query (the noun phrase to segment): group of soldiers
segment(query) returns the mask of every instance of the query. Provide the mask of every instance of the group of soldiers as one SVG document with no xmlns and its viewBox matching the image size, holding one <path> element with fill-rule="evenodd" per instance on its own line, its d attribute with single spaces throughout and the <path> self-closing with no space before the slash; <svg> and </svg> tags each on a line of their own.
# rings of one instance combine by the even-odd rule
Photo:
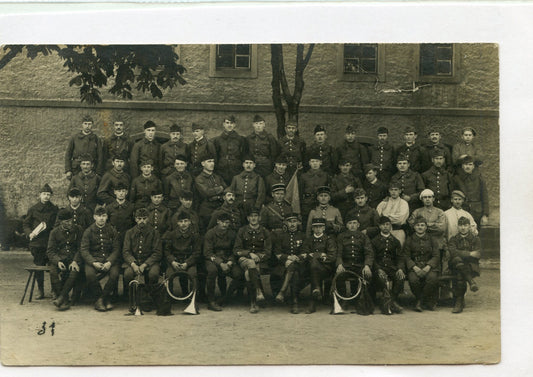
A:
<svg viewBox="0 0 533 377">
<path fill-rule="evenodd" d="M 245 288 L 250 301 L 250 313 L 257 313 L 265 298 L 261 275 L 268 274 L 273 298 L 280 303 L 289 303 L 291 313 L 298 313 L 300 292 L 310 283 L 312 289 L 306 313 L 316 312 L 317 304 L 331 297 L 331 291 L 341 297 L 353 295 L 345 290 L 363 289 L 352 302 L 342 301 L 343 307 L 353 304 L 360 314 L 371 314 L 374 301 L 384 314 L 402 313 L 398 298 L 407 280 L 416 299 L 414 311 L 435 310 L 439 294 L 439 277 L 453 276 L 454 313 L 462 312 L 467 283 L 473 292 L 479 288 L 473 278 L 479 275 L 480 244 L 477 227 L 486 224 L 489 213 L 487 190 L 481 174 L 482 153 L 474 141 L 477 132 L 471 128 L 462 129 L 462 140 L 451 148 L 441 142 L 441 132 L 430 129 L 426 145 L 419 144 L 415 128 L 405 128 L 403 145 L 393 147 L 388 140 L 388 128 L 377 128 L 377 143 L 370 146 L 358 142 L 354 126 L 347 126 L 343 141 L 335 147 L 328 143 L 326 127 L 315 126 L 313 142 L 308 146 L 299 135 L 297 123 L 287 122 L 284 137 L 278 139 L 265 131 L 265 120 L 256 114 L 252 121 L 253 131 L 246 137 L 237 134 L 235 116 L 224 117 L 222 134 L 208 141 L 203 125 L 192 123 L 193 142 L 183 142 L 183 128 L 173 123 L 169 130 L 169 140 L 161 145 L 156 138 L 156 124 L 148 120 L 144 125 L 144 137 L 135 143 L 127 136 L 123 121 L 114 121 L 112 136 L 103 140 L 93 133 L 93 120 L 87 116 L 83 118 L 81 131 L 71 138 L 65 156 L 65 172 L 69 183 L 67 208 L 58 209 L 50 200 L 53 191 L 47 183 L 41 188 L 38 203 L 29 209 L 23 224 L 36 265 L 49 265 L 54 305 L 60 310 L 70 309 L 70 291 L 83 280 L 96 296 L 95 310 L 104 311 L 113 309 L 112 298 L 122 272 L 125 286 L 141 275 L 149 285 L 156 285 L 162 278 L 179 272 L 182 291 L 194 290 L 206 298 L 208 310 L 218 311 Z M 38 298 L 44 298 L 44 276 L 37 274 Z M 103 287 L 99 281 L 108 276 Z"/>
</svg>

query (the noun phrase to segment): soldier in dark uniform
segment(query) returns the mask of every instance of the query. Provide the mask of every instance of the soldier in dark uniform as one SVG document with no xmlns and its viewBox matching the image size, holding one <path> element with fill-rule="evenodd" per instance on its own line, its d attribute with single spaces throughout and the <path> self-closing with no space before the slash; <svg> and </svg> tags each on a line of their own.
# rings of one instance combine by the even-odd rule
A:
<svg viewBox="0 0 533 377">
<path fill-rule="evenodd" d="M 448 146 L 444 145 L 441 141 L 441 136 L 440 132 L 436 127 L 432 127 L 428 133 L 429 142 L 424 146 L 425 152 L 424 158 L 423 171 L 431 168 L 435 164 L 432 160 L 436 155 L 437 152 L 439 156 L 444 156 L 444 163 L 442 166 L 446 171 L 452 172 L 452 159 L 451 152 Z"/>
<path fill-rule="evenodd" d="M 265 131 L 265 121 L 261 116 L 255 115 L 253 119 L 253 125 L 254 131 L 246 137 L 249 154 L 253 157 L 257 165 L 257 174 L 264 178 L 272 172 L 273 168 L 273 163 L 279 152 L 279 145 L 276 139 L 269 133 Z"/>
<path fill-rule="evenodd" d="M 82 199 L 81 192 L 76 188 L 72 188 L 74 189 L 69 190 L 67 196 L 69 202 L 69 206 L 65 210 L 69 211 L 72 215 L 72 223 L 81 227 L 83 232 L 93 221 L 93 217 L 91 211 L 81 204 Z"/>
<path fill-rule="evenodd" d="M 351 164 L 351 171 L 360 181 L 363 177 L 363 166 L 369 162 L 368 152 L 365 146 L 359 143 L 356 139 L 356 133 L 354 125 L 348 125 L 345 132 L 345 138 L 335 150 L 336 153 L 335 158 L 335 164 L 340 165 L 340 161 L 349 161 Z"/>
<path fill-rule="evenodd" d="M 126 155 L 113 155 L 113 168 L 104 174 L 98 188 L 97 195 L 97 199 L 101 202 L 107 204 L 113 203 L 115 199 L 114 192 L 114 187 L 121 183 L 128 188 L 130 187 L 131 179 L 129 175 L 123 170 L 126 158 Z"/>
<path fill-rule="evenodd" d="M 101 179 L 102 178 L 93 171 L 93 167 L 92 158 L 88 155 L 80 156 L 80 172 L 72 177 L 68 190 L 76 188 L 82 193 L 82 204 L 93 212 L 97 202 L 97 194 Z"/>
<path fill-rule="evenodd" d="M 297 123 L 293 121 L 287 121 L 285 128 L 285 135 L 279 140 L 280 150 L 280 155 L 286 156 L 287 162 L 287 173 L 290 179 L 297 169 L 302 169 L 304 160 L 306 156 L 306 142 L 297 135 L 298 129 Z"/>
<path fill-rule="evenodd" d="M 309 213 L 316 205 L 316 193 L 319 187 L 328 186 L 330 181 L 327 173 L 321 169 L 322 161 L 320 155 L 311 155 L 308 161 L 310 168 L 308 171 L 302 174 L 299 180 L 299 189 L 302 218 L 302 223 L 307 225 L 307 218 Z"/>
<path fill-rule="evenodd" d="M 450 239 L 448 243 L 451 258 L 449 262 L 450 270 L 457 275 L 457 281 L 454 282 L 454 290 L 455 304 L 452 313 L 462 313 L 464 306 L 464 296 L 466 292 L 466 283 L 468 283 L 471 291 L 476 292 L 479 288 L 477 283 L 472 279 L 480 274 L 479 264 L 479 260 L 481 256 L 481 243 L 479 237 L 472 234 L 470 220 L 465 217 L 461 217 L 458 221 L 458 225 L 459 233 Z"/>
<path fill-rule="evenodd" d="M 190 165 L 189 167 L 194 178 L 203 171 L 203 166 L 202 162 L 206 160 L 208 156 L 216 161 L 216 150 L 214 144 L 209 140 L 205 137 L 205 133 L 204 126 L 199 124 L 193 123 L 192 126 L 192 132 L 194 138 L 192 142 L 188 144 L 189 150 L 189 157 Z"/>
<path fill-rule="evenodd" d="M 311 156 L 320 156 L 322 163 L 321 167 L 324 171 L 328 172 L 332 172 L 336 170 L 335 161 L 334 150 L 332 146 L 327 142 L 327 136 L 325 127 L 321 125 L 317 125 L 314 130 L 314 140 L 312 144 L 308 146 L 306 151 L 307 153 L 306 163 L 310 160 Z"/>
<path fill-rule="evenodd" d="M 474 143 L 474 138 L 476 138 L 476 132 L 474 128 L 470 127 L 466 127 L 462 129 L 461 136 L 462 140 L 458 143 L 453 146 L 452 151 L 452 156 L 453 164 L 456 168 L 456 174 L 461 170 L 461 166 L 465 157 L 470 156 L 474 163 L 475 167 L 478 167 L 483 164 L 484 157 L 482 151 L 480 147 L 477 143 Z"/>
<path fill-rule="evenodd" d="M 289 182 L 292 176 L 287 171 L 287 157 L 281 154 L 275 158 L 274 166 L 274 170 L 265 178 L 265 182 L 267 201 L 269 201 L 272 196 L 272 186 L 276 184 L 283 184 L 286 186 Z"/>
<path fill-rule="evenodd" d="M 222 205 L 212 213 L 207 229 L 210 229 L 216 226 L 220 214 L 224 213 L 228 215 L 231 221 L 230 222 L 229 228 L 235 231 L 235 233 L 243 226 L 246 224 L 246 217 L 241 207 L 236 204 L 235 199 L 235 195 L 229 186 L 228 188 L 225 189 L 223 197 L 224 201 Z"/>
<path fill-rule="evenodd" d="M 201 232 L 205 231 L 204 227 L 208 225 L 212 212 L 223 204 L 223 193 L 226 185 L 222 177 L 214 173 L 215 161 L 213 155 L 205 155 L 203 161 L 201 162 L 203 170 L 195 179 L 195 186 L 199 194 L 200 204 L 198 212 L 202 226 Z"/>
<path fill-rule="evenodd" d="M 153 190 L 151 194 L 151 202 L 146 209 L 147 209 L 148 213 L 148 224 L 154 228 L 162 236 L 166 231 L 168 229 L 171 216 L 171 212 L 163 203 L 163 194 L 162 190 Z"/>
<path fill-rule="evenodd" d="M 181 139 L 182 133 L 182 127 L 176 124 L 172 124 L 169 132 L 170 140 L 165 143 L 161 146 L 160 153 L 161 153 L 160 160 L 162 164 L 162 172 L 161 176 L 163 180 L 167 176 L 175 172 L 175 161 L 178 156 L 189 156 L 189 149 L 188 145 L 184 143 Z M 183 160 L 185 163 L 186 161 L 184 158 Z"/>
<path fill-rule="evenodd" d="M 233 251 L 236 233 L 230 226 L 232 221 L 230 215 L 223 212 L 219 212 L 216 219 L 216 225 L 207 231 L 204 241 L 204 248 L 203 248 L 207 273 L 207 288 L 208 310 L 219 311 L 223 309 L 215 302 L 215 291 L 217 278 L 218 276 L 218 284 L 221 295 L 224 299 L 227 293 L 227 284 L 226 277 L 231 276 L 231 272 L 236 263 Z"/>
<path fill-rule="evenodd" d="M 302 231 L 298 230 L 300 223 L 297 213 L 288 213 L 285 217 L 284 222 L 285 227 L 281 230 L 272 232 L 273 255 L 271 259 L 270 285 L 273 292 L 276 296 L 276 301 L 282 303 L 287 296 L 291 305 L 291 313 L 295 314 L 299 314 L 298 301 L 298 296 L 305 273 L 305 262 L 301 255 L 301 248 L 305 239 L 305 235 Z"/>
<path fill-rule="evenodd" d="M 153 161 L 154 173 L 158 177 L 160 174 L 160 163 L 159 159 L 161 155 L 160 152 L 161 144 L 155 139 L 156 125 L 153 121 L 149 120 L 144 125 L 144 137 L 133 145 L 130 157 L 130 164 L 131 178 L 133 179 L 140 175 L 140 164 L 142 161 L 151 160 Z"/>
<path fill-rule="evenodd" d="M 340 172 L 333 177 L 331 181 L 332 202 L 340 211 L 343 218 L 350 209 L 353 208 L 353 194 L 356 188 L 362 188 L 362 183 L 358 177 L 352 173 L 352 164 L 349 160 L 342 158 L 339 162 L 339 168 Z"/>
<path fill-rule="evenodd" d="M 415 311 L 422 312 L 424 308 L 432 311 L 436 309 L 438 293 L 438 275 L 440 258 L 438 245 L 436 245 L 432 237 L 426 233 L 427 225 L 426 219 L 422 217 L 418 217 L 413 221 L 415 233 L 408 237 L 404 245 L 404 254 L 409 283 L 411 290 L 415 296 L 416 300 Z"/>
<path fill-rule="evenodd" d="M 395 163 L 395 159 L 396 153 L 393 146 L 387 141 L 389 130 L 385 127 L 379 127 L 377 130 L 378 143 L 369 148 L 369 152 L 370 162 L 376 166 L 379 179 L 386 185 L 388 185 L 390 178 L 396 170 Z"/>
<path fill-rule="evenodd" d="M 424 168 L 424 157 L 426 153 L 425 149 L 423 147 L 416 143 L 417 134 L 414 127 L 408 126 L 404 131 L 404 137 L 405 143 L 395 149 L 397 158 L 400 155 L 404 155 L 407 159 L 410 165 L 411 170 L 418 173 L 422 173 L 425 169 Z"/>
<path fill-rule="evenodd" d="M 374 250 L 373 277 L 373 282 L 377 292 L 382 292 L 382 314 L 401 313 L 403 308 L 398 304 L 398 296 L 403 291 L 405 276 L 405 266 L 402 249 L 400 241 L 391 234 L 392 226 L 391 220 L 387 217 L 381 216 L 379 220 L 380 233 L 370 241 Z M 387 308 L 386 300 L 390 299 L 390 303 Z"/>
<path fill-rule="evenodd" d="M 91 156 L 96 172 L 101 173 L 103 166 L 103 148 L 101 140 L 92 132 L 93 120 L 90 116 L 84 116 L 82 123 L 82 128 L 80 132 L 71 137 L 65 155 L 65 170 L 66 176 L 69 180 L 80 171 L 80 156 L 87 154 Z"/>
<path fill-rule="evenodd" d="M 302 245 L 301 252 L 301 256 L 306 262 L 311 279 L 311 287 L 312 295 L 309 307 L 306 311 L 307 315 L 316 311 L 316 305 L 317 301 L 321 301 L 323 295 L 321 291 L 322 281 L 329 276 L 333 276 L 335 263 L 337 255 L 337 247 L 334 236 L 327 235 L 325 232 L 326 226 L 326 220 L 323 218 L 314 218 L 311 223 L 312 229 L 312 234 L 305 239 Z"/>
<path fill-rule="evenodd" d="M 58 212 L 57 218 L 60 224 L 51 231 L 46 252 L 49 261 L 50 269 L 50 276 L 52 289 L 56 298 L 52 303 L 61 311 L 70 309 L 69 294 L 77 280 L 80 269 L 81 259 L 79 252 L 83 231 L 79 225 L 74 224 L 71 211 L 63 209 Z"/>
<path fill-rule="evenodd" d="M 174 167 L 174 171 L 164 178 L 163 183 L 163 188 L 166 200 L 168 202 L 168 206 L 171 211 L 176 211 L 180 204 L 179 198 L 183 191 L 188 191 L 193 192 L 193 183 L 194 179 L 190 173 L 186 170 L 187 166 L 186 157 L 183 155 L 179 155 L 175 157 Z"/>
<path fill-rule="evenodd" d="M 434 151 L 430 151 L 433 155 L 431 159 L 434 165 L 422 174 L 422 178 L 426 188 L 431 189 L 434 193 L 435 197 L 435 201 L 434 203 L 435 207 L 445 210 L 449 209 L 451 206 L 450 196 L 452 191 L 453 183 L 453 177 L 449 171 L 445 169 L 445 153 L 440 149 L 435 149 Z"/>
<path fill-rule="evenodd" d="M 255 172 L 256 163 L 253 156 L 249 155 L 244 158 L 242 165 L 244 169 L 241 173 L 233 177 L 231 185 L 229 187 L 235 194 L 237 204 L 242 207 L 246 214 L 252 207 L 261 208 L 261 207 L 265 201 L 266 193 L 265 185 L 262 176 Z"/>
<path fill-rule="evenodd" d="M 171 217 L 169 223 L 169 230 L 176 229 L 177 219 L 180 213 L 185 212 L 189 215 L 191 222 L 191 227 L 193 232 L 200 233 L 200 229 L 204 229 L 205 225 L 201 224 L 201 219 L 198 214 L 194 209 L 193 202 L 193 193 L 189 191 L 182 191 L 179 199 L 181 204 L 176 211 Z"/>
<path fill-rule="evenodd" d="M 192 282 L 191 290 L 196 290 L 198 285 L 198 274 L 197 265 L 201 257 L 202 240 L 199 234 L 192 231 L 190 217 L 186 212 L 181 212 L 177 219 L 177 227 L 173 230 L 167 231 L 163 237 L 163 248 L 165 257 L 168 265 L 166 273 L 168 277 L 175 271 L 182 271 L 186 272 Z M 179 278 L 183 294 L 185 295 L 189 292 L 187 279 L 181 275 Z"/>
<path fill-rule="evenodd" d="M 362 186 L 366 193 L 368 198 L 368 205 L 372 208 L 377 208 L 377 206 L 388 194 L 388 190 L 387 186 L 378 176 L 378 168 L 372 164 L 368 164 L 364 166 L 365 181 L 363 181 Z"/>
<path fill-rule="evenodd" d="M 355 206 L 348 212 L 346 216 L 351 217 L 357 219 L 359 223 L 358 230 L 370 238 L 372 238 L 379 233 L 379 216 L 375 208 L 371 208 L 368 204 L 368 197 L 363 189 L 357 189 L 354 193 L 354 198 Z"/>
<path fill-rule="evenodd" d="M 365 282 L 370 283 L 372 276 L 371 268 L 374 261 L 374 253 L 369 238 L 364 234 L 358 230 L 360 224 L 358 218 L 353 214 L 348 214 L 346 218 L 346 224 L 347 230 L 337 236 L 336 274 L 340 274 L 346 271 L 354 272 L 364 278 Z M 337 278 L 337 285 L 339 292 L 342 296 L 346 296 L 346 279 L 341 276 Z M 358 300 L 365 299 L 361 293 L 355 301 L 355 306 L 359 314 L 369 315 L 373 312 L 361 312 L 358 304 Z"/>
<path fill-rule="evenodd" d="M 113 306 L 109 300 L 109 297 L 115 288 L 119 277 L 120 270 L 119 255 L 120 257 L 119 237 L 117 232 L 113 226 L 107 222 L 107 215 L 105 207 L 97 207 L 93 216 L 95 222 L 87 228 L 83 234 L 80 249 L 80 253 L 85 265 L 85 274 L 88 286 L 91 287 L 97 298 L 95 305 L 95 309 L 99 311 L 111 310 Z M 103 291 L 98 279 L 103 275 L 108 275 L 108 279 L 103 289 Z"/>
<path fill-rule="evenodd" d="M 241 172 L 242 168 L 242 162 L 246 149 L 246 139 L 235 131 L 236 124 L 234 115 L 229 115 L 224 118 L 223 125 L 224 131 L 212 141 L 216 150 L 216 157 L 217 163 L 216 168 L 216 172 L 223 178 L 227 185 L 231 184 L 232 178 Z"/>
<path fill-rule="evenodd" d="M 421 206 L 419 199 L 420 192 L 425 188 L 422 178 L 418 172 L 411 170 L 408 156 L 404 155 L 398 155 L 397 164 L 398 172 L 391 177 L 391 182 L 399 183 L 402 193 L 401 198 L 408 202 L 410 213 Z"/>
<path fill-rule="evenodd" d="M 274 185 L 272 188 L 272 192 L 273 200 L 262 208 L 260 214 L 260 224 L 267 228 L 268 230 L 272 231 L 276 230 L 281 232 L 286 215 L 292 213 L 292 206 L 285 201 L 285 192 L 286 188 L 284 184 L 280 183 Z"/>
<path fill-rule="evenodd" d="M 29 238 L 29 248 L 33 258 L 33 263 L 38 266 L 44 266 L 48 263 L 46 253 L 49 235 L 55 223 L 58 207 L 50 201 L 53 192 L 51 188 L 48 184 L 44 184 L 39 193 L 39 202 L 33 206 L 29 208 L 28 212 L 23 222 L 23 227 L 25 235 Z M 44 271 L 35 271 L 35 277 L 38 287 L 38 294 L 36 299 L 44 299 Z"/>
<path fill-rule="evenodd" d="M 151 160 L 145 160 L 140 163 L 140 167 L 142 174 L 136 177 L 132 180 L 129 198 L 136 208 L 146 208 L 151 201 L 150 198 L 151 192 L 155 190 L 159 191 L 162 190 L 162 184 L 160 179 L 153 174 L 154 166 L 154 162 Z"/>
<path fill-rule="evenodd" d="M 122 253 L 124 262 L 122 266 L 124 269 L 124 286 L 129 288 L 129 284 L 136 276 L 143 275 L 147 284 L 153 286 L 158 283 L 160 270 L 160 261 L 162 257 L 162 245 L 159 232 L 157 231 L 147 223 L 148 217 L 148 211 L 144 208 L 138 208 L 135 213 L 135 219 L 136 225 L 127 231 L 125 235 L 123 249 Z"/>
<path fill-rule="evenodd" d="M 129 163 L 129 158 L 133 144 L 129 137 L 124 130 L 124 124 L 122 120 L 115 120 L 113 124 L 114 130 L 113 134 L 107 139 L 105 139 L 103 143 L 104 147 L 104 151 L 105 171 L 109 170 L 113 167 L 112 158 L 115 155 L 122 155 L 127 156 L 125 163 L 124 170 L 128 172 L 130 168 Z"/>
<path fill-rule="evenodd" d="M 127 192 L 127 188 L 123 183 L 118 183 L 114 190 L 114 194 L 116 198 L 112 203 L 106 206 L 110 224 L 115 228 L 118 234 L 119 246 L 119 254 L 118 259 L 121 259 L 123 242 L 126 231 L 133 227 L 134 223 L 134 205 L 126 199 Z"/>
<path fill-rule="evenodd" d="M 489 198 L 486 183 L 478 169 L 475 168 L 475 162 L 472 157 L 468 156 L 463 159 L 462 167 L 454 177 L 454 188 L 463 192 L 466 197 L 467 209 L 472 215 L 479 227 L 488 223 L 489 210 Z"/>
<path fill-rule="evenodd" d="M 245 279 L 250 301 L 250 313 L 258 313 L 257 302 L 264 302 L 264 296 L 261 290 L 260 273 L 261 267 L 266 268 L 268 265 L 272 249 L 272 241 L 270 233 L 267 229 L 259 224 L 259 210 L 253 207 L 249 212 L 247 218 L 249 224 L 241 227 L 237 233 L 234 246 L 234 254 L 239 266 L 241 270 L 239 279 L 233 271 L 232 277 L 238 280 Z"/>
</svg>

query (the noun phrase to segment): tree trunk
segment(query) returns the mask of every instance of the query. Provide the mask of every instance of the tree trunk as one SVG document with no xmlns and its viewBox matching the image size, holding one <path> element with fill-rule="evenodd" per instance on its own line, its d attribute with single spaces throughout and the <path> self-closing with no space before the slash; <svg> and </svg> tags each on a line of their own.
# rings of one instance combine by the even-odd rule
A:
<svg viewBox="0 0 533 377">
<path fill-rule="evenodd" d="M 276 44 L 271 44 L 271 54 L 272 76 L 272 96 L 277 122 L 277 135 L 279 139 L 285 135 L 285 111 L 282 100 L 281 85 L 282 66 L 281 62 L 283 57 L 282 45 Z"/>
</svg>

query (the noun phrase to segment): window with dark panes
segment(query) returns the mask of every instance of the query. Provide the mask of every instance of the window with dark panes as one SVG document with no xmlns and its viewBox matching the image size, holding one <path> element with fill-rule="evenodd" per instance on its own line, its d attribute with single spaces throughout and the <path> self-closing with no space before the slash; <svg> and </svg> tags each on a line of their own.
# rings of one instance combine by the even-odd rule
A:
<svg viewBox="0 0 533 377">
<path fill-rule="evenodd" d="M 420 76 L 453 76 L 453 44 L 420 44 Z"/>
<path fill-rule="evenodd" d="M 378 50 L 378 44 L 344 44 L 344 58 L 343 62 L 344 68 L 344 73 L 373 74 L 377 74 Z"/>
<path fill-rule="evenodd" d="M 221 45 L 217 45 L 216 62 L 216 69 L 250 69 L 251 53 L 251 49 L 249 44 L 223 44 Z"/>
</svg>

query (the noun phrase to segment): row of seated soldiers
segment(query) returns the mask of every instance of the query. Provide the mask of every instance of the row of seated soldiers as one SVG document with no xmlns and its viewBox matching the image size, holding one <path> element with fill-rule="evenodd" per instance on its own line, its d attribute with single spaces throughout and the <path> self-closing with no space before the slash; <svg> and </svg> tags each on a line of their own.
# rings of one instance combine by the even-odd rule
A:
<svg viewBox="0 0 533 377">
<path fill-rule="evenodd" d="M 285 184 L 272 185 L 272 201 L 259 210 L 255 205 L 246 210 L 246 224 L 242 220 L 245 207 L 235 205 L 236 190 L 230 186 L 223 190 L 224 203 L 213 211 L 208 225 L 203 232 L 192 206 L 192 193 L 182 195 L 182 210 L 175 213 L 162 227 L 148 208 L 140 207 L 133 216 L 133 205 L 126 200 L 127 187 L 120 183 L 114 188 L 115 202 L 109 205 L 97 206 L 90 222 L 90 211 L 81 206 L 82 193 L 75 188 L 69 191 L 70 206 L 60 211 L 55 229 L 57 207 L 50 203 L 51 188 L 46 184 L 41 191 L 39 203 L 30 209 L 24 223 L 24 229 L 30 239 L 30 247 L 36 264 L 44 264 L 50 259 L 52 286 L 57 298 L 54 302 L 61 310 L 69 309 L 68 296 L 82 263 L 89 284 L 97 294 L 96 309 L 101 311 L 113 308 L 108 298 L 116 284 L 121 267 L 125 268 L 124 277 L 126 284 L 138 273 L 147 274 L 146 279 L 153 284 L 159 279 L 159 261 L 166 261 L 167 274 L 182 270 L 189 274 L 196 289 L 197 265 L 207 273 L 208 309 L 222 310 L 214 295 L 217 277 L 223 298 L 230 297 L 239 284 L 247 285 L 253 314 L 258 311 L 256 302 L 264 299 L 259 280 L 261 269 L 270 271 L 272 290 L 279 301 L 289 299 L 294 313 L 298 312 L 298 295 L 304 282 L 311 281 L 312 297 L 308 312 L 315 311 L 317 302 L 323 294 L 321 281 L 335 272 L 340 273 L 349 266 L 374 284 L 375 291 L 383 291 L 385 274 L 392 282 L 390 310 L 401 311 L 396 299 L 406 275 L 417 299 L 415 310 L 422 310 L 422 305 L 434 311 L 436 302 L 437 275 L 450 264 L 460 277 L 455 288 L 456 300 L 454 312 L 462 312 L 466 280 L 474 291 L 478 288 L 471 278 L 479 270 L 475 268 L 480 250 L 476 222 L 462 207 L 466 196 L 460 191 L 452 191 L 453 207 L 445 212 L 434 206 L 435 194 L 426 188 L 418 195 L 424 206 L 410 212 L 408 202 L 401 198 L 402 190 L 399 182 L 391 181 L 388 196 L 374 209 L 368 206 L 366 192 L 359 188 L 354 191 L 352 208 L 343 216 L 338 208 L 331 205 L 332 192 L 329 186 L 319 187 L 314 195 L 319 204 L 308 213 L 305 232 L 300 230 L 300 220 L 285 201 Z M 369 242 L 382 237 L 387 239 L 383 250 L 373 250 Z M 100 274 L 109 274 L 110 278 L 102 291 L 97 279 Z M 154 191 L 151 196 L 152 205 L 162 202 L 162 192 Z M 40 297 L 44 296 L 43 277 L 38 278 Z M 403 216 L 409 222 L 410 228 L 396 221 Z M 468 221 L 468 231 L 462 232 L 461 221 Z M 226 290 L 226 275 L 233 279 Z M 414 229 L 407 240 L 405 230 Z M 63 275 L 64 284 L 60 283 L 59 275 Z M 453 247 L 460 240 L 460 246 Z"/>
</svg>

